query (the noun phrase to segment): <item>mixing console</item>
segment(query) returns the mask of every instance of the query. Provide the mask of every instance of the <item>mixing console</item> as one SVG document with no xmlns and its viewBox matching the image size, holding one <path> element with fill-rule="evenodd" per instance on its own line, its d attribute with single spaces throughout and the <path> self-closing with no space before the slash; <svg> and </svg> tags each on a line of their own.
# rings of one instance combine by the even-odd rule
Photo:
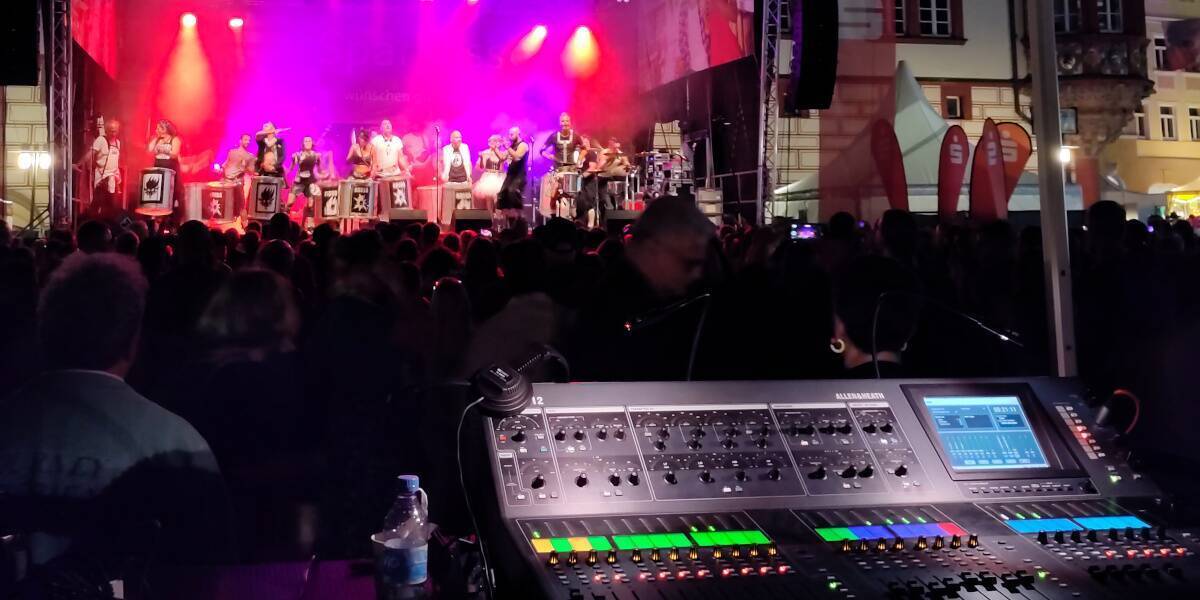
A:
<svg viewBox="0 0 1200 600">
<path fill-rule="evenodd" d="M 1116 598 L 1143 591 L 1155 598 L 1199 598 L 1195 529 L 1172 520 L 1156 486 L 1122 459 L 1108 430 L 1093 428 L 1094 418 L 1075 383 L 1060 380 L 976 382 L 923 381 L 600 384 L 537 385 L 533 405 L 518 416 L 489 420 L 488 437 L 499 517 L 490 537 L 503 596 L 576 599 L 721 598 Z"/>
</svg>

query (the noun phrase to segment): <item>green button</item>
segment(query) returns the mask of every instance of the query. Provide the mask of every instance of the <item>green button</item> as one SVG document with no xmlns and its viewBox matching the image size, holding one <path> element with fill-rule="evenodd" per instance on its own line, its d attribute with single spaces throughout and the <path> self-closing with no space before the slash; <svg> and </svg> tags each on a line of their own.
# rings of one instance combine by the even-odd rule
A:
<svg viewBox="0 0 1200 600">
<path fill-rule="evenodd" d="M 634 545 L 634 549 L 642 550 L 647 549 L 652 549 L 654 546 L 649 536 L 645 535 L 632 535 Z"/>
<path fill-rule="evenodd" d="M 689 548 L 693 546 L 685 534 L 679 533 L 672 533 L 668 535 L 672 545 L 672 547 L 681 548 Z"/>
<path fill-rule="evenodd" d="M 716 545 L 720 545 L 724 546 L 733 545 L 734 543 L 730 537 L 727 532 L 714 532 L 711 534 L 711 538 Z"/>
<path fill-rule="evenodd" d="M 770 539 L 761 531 L 756 530 L 752 531 L 742 532 L 750 539 L 750 543 L 757 544 L 770 544 Z"/>
<path fill-rule="evenodd" d="M 593 549 L 599 551 L 610 551 L 612 547 L 607 538 L 603 536 L 590 536 L 588 539 Z"/>
<path fill-rule="evenodd" d="M 660 549 L 673 547 L 672 546 L 670 538 L 665 534 L 649 534 L 654 548 L 660 548 Z"/>
<path fill-rule="evenodd" d="M 572 550 L 572 546 L 570 542 L 567 538 L 551 538 L 550 541 L 553 548 L 556 552 L 569 552 Z"/>
<path fill-rule="evenodd" d="M 744 546 L 752 544 L 745 532 L 739 531 L 726 532 L 727 534 L 734 545 Z"/>
<path fill-rule="evenodd" d="M 713 541 L 712 541 L 710 533 L 702 532 L 696 532 L 691 534 L 692 539 L 695 540 L 696 544 L 701 547 L 711 547 L 717 544 Z"/>
<path fill-rule="evenodd" d="M 629 535 L 613 535 L 613 541 L 619 551 L 631 550 L 635 548 L 635 544 Z"/>
<path fill-rule="evenodd" d="M 816 529 L 816 533 L 824 540 L 828 542 L 851 541 L 860 539 L 847 528 L 841 527 L 835 527 L 833 528 L 820 528 Z"/>
</svg>

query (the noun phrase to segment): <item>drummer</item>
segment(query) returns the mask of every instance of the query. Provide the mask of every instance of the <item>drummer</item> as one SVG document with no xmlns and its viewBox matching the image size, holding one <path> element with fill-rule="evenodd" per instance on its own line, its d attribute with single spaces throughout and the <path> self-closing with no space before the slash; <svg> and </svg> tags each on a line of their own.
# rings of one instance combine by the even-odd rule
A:
<svg viewBox="0 0 1200 600">
<path fill-rule="evenodd" d="M 601 205 L 603 209 L 614 210 L 620 209 L 624 200 L 624 196 L 609 188 L 611 183 L 625 184 L 631 169 L 631 163 L 627 155 L 622 152 L 620 142 L 615 138 L 610 138 L 602 158 L 600 187 Z"/>
<path fill-rule="evenodd" d="M 403 153 L 404 144 L 400 137 L 394 135 L 391 121 L 386 119 L 380 122 L 380 133 L 372 138 L 371 143 L 374 156 L 373 174 L 376 178 L 389 179 L 402 177 L 410 171 L 409 164 Z"/>
<path fill-rule="evenodd" d="M 553 171 L 542 180 L 541 192 L 543 214 L 560 214 L 558 203 L 559 199 L 566 194 L 562 193 L 562 173 L 577 173 L 578 169 L 577 159 L 579 149 L 582 145 L 582 137 L 574 130 L 571 116 L 565 112 L 560 115 L 560 129 L 548 137 L 540 152 L 543 157 L 553 161 Z"/>
</svg>

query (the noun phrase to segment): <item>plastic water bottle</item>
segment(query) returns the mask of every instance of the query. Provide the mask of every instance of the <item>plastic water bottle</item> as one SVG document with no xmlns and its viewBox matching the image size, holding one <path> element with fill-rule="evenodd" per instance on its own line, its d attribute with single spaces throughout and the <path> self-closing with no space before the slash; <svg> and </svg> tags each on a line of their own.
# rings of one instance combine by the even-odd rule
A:
<svg viewBox="0 0 1200 600">
<path fill-rule="evenodd" d="M 428 573 L 428 539 L 436 527 L 428 521 L 428 500 L 416 475 L 403 475 L 398 478 L 398 494 L 384 521 L 384 530 L 372 537 L 376 555 L 377 571 L 376 587 L 378 600 L 391 600 L 405 598 L 420 598 L 426 596 Z"/>
</svg>

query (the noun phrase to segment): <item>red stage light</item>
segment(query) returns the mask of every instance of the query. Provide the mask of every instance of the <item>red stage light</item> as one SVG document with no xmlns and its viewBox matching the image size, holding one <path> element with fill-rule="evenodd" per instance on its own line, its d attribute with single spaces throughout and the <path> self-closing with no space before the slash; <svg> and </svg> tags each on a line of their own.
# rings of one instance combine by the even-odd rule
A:
<svg viewBox="0 0 1200 600">
<path fill-rule="evenodd" d="M 237 29 L 242 28 L 244 24 L 244 20 L 239 17 L 234 17 L 229 20 L 229 27 L 233 29 Z"/>
<path fill-rule="evenodd" d="M 582 26 L 575 30 L 563 54 L 564 65 L 569 73 L 578 77 L 586 77 L 592 75 L 597 70 L 599 59 L 599 50 L 596 40 L 588 27 Z"/>
<path fill-rule="evenodd" d="M 180 17 L 180 22 L 183 27 L 190 28 L 195 27 L 197 23 L 197 17 L 192 13 L 185 13 Z"/>
</svg>

